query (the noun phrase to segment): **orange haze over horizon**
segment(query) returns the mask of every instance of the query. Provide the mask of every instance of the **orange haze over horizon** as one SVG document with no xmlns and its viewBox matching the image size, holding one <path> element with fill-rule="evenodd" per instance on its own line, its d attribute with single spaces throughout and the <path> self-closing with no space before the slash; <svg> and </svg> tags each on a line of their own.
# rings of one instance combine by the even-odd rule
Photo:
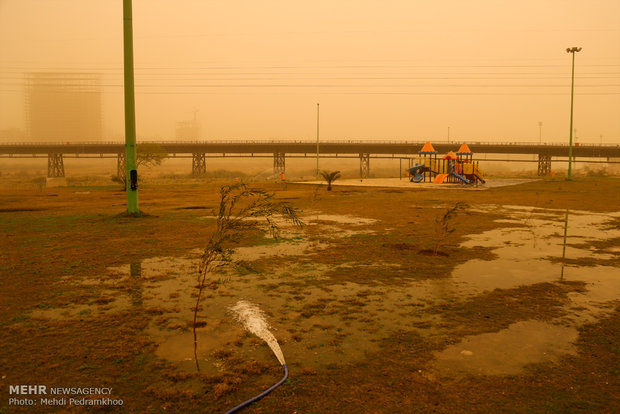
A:
<svg viewBox="0 0 620 414">
<path fill-rule="evenodd" d="M 196 118 L 201 128 L 199 139 L 277 139 L 316 140 L 316 109 L 320 102 L 320 135 L 322 140 L 447 140 L 449 129 L 452 141 L 539 141 L 566 142 L 569 134 L 571 59 L 565 48 L 579 45 L 583 50 L 576 54 L 574 126 L 578 143 L 620 143 L 620 3 L 616 0 L 581 1 L 533 0 L 500 2 L 491 0 L 416 2 L 401 0 L 317 0 L 312 2 L 276 0 L 220 2 L 201 0 L 133 0 L 133 13 L 137 135 L 139 140 L 174 140 L 176 123 Z M 123 140 L 123 77 L 122 0 L 0 0 L 0 131 L 25 129 L 24 75 L 33 72 L 81 72 L 102 74 L 103 140 Z"/>
</svg>

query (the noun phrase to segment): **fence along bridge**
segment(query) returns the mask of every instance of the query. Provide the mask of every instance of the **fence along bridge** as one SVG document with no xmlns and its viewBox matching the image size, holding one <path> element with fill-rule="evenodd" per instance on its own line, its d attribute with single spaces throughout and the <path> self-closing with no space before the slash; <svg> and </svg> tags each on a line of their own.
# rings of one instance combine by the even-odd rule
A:
<svg viewBox="0 0 620 414">
<path fill-rule="evenodd" d="M 273 157 L 274 173 L 285 172 L 286 158 L 312 158 L 318 156 L 322 158 L 360 158 L 360 178 L 369 178 L 371 158 L 390 158 L 411 159 L 416 157 L 425 142 L 340 141 L 330 141 L 320 142 L 317 149 L 317 143 L 310 141 L 216 141 L 174 142 L 147 142 L 158 145 L 171 158 L 192 158 L 192 175 L 199 176 L 206 172 L 206 159 L 218 157 Z M 125 144 L 116 142 L 87 142 L 81 143 L 0 143 L 0 158 L 33 158 L 48 157 L 48 177 L 65 177 L 64 158 L 117 158 L 117 175 L 122 178 L 125 174 Z M 538 155 L 538 175 L 550 175 L 552 158 L 564 162 L 568 161 L 569 144 L 500 143 L 466 142 L 474 154 L 505 154 Z M 598 162 L 617 162 L 610 160 L 620 158 L 620 144 L 603 145 L 589 144 L 574 144 L 573 149 L 573 158 L 598 158 L 606 160 Z M 439 154 L 457 150 L 461 143 L 438 142 L 432 144 Z"/>
</svg>

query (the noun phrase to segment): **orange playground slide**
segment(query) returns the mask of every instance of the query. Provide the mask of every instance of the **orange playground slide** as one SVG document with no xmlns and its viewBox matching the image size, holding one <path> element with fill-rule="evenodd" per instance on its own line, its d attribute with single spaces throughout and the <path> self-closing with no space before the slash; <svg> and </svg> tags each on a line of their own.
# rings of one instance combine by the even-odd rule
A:
<svg viewBox="0 0 620 414">
<path fill-rule="evenodd" d="M 447 174 L 437 174 L 433 182 L 436 183 L 440 184 L 444 182 L 445 178 L 449 175 Z"/>
</svg>

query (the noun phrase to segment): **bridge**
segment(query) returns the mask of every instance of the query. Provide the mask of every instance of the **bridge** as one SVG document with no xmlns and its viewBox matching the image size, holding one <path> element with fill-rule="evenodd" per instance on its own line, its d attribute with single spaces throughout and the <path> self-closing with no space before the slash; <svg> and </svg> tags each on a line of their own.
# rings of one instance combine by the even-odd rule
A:
<svg viewBox="0 0 620 414">
<path fill-rule="evenodd" d="M 206 172 L 206 158 L 223 157 L 273 157 L 274 173 L 285 172 L 286 158 L 313 158 L 317 156 L 324 158 L 360 158 L 360 178 L 366 178 L 370 175 L 370 158 L 390 158 L 411 159 L 417 156 L 425 142 L 389 141 L 330 141 L 320 142 L 317 149 L 317 143 L 310 141 L 212 141 L 178 142 L 147 142 L 158 146 L 171 158 L 192 158 L 192 175 L 199 176 Z M 0 143 L 0 158 L 31 158 L 48 157 L 48 177 L 61 177 L 65 175 L 63 158 L 117 158 L 117 175 L 123 178 L 125 174 L 125 144 L 117 142 L 96 142 L 68 143 Z M 569 144 L 547 143 L 509 143 L 467 142 L 473 154 L 505 154 L 538 155 L 538 175 L 550 175 L 552 159 L 568 161 Z M 597 145 L 593 144 L 574 144 L 573 149 L 573 158 L 601 158 L 608 162 L 613 158 L 620 158 L 620 144 Z M 432 144 L 439 154 L 457 150 L 461 143 L 441 142 Z"/>
</svg>

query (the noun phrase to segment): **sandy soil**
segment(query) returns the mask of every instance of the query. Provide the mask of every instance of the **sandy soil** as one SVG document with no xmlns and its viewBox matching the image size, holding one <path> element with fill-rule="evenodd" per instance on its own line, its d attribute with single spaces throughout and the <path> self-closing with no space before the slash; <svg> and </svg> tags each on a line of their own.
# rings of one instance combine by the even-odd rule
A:
<svg viewBox="0 0 620 414">
<path fill-rule="evenodd" d="M 3 290 L 0 296 L 0 412 L 89 412 L 78 405 L 46 406 L 33 407 L 9 405 L 11 384 L 43 384 L 49 387 L 111 387 L 111 398 L 122 399 L 124 412 L 223 412 L 278 381 L 283 371 L 268 344 L 245 329 L 232 310 L 241 300 L 256 306 L 280 346 L 290 370 L 289 380 L 247 412 L 263 413 L 406 412 L 613 412 L 620 403 L 620 213 L 620 179 L 601 177 L 532 180 L 475 192 L 459 186 L 450 191 L 404 182 L 407 188 L 341 185 L 328 192 L 324 186 L 274 182 L 252 183 L 297 208 L 305 224 L 301 229 L 280 219 L 280 240 L 256 230 L 231 244 L 233 261 L 210 274 L 210 286 L 198 311 L 198 355 L 201 371 L 195 371 L 192 322 L 200 257 L 215 228 L 221 181 L 152 179 L 140 187 L 141 218 L 124 216 L 125 194 L 116 186 L 88 185 L 48 188 L 38 183 L 11 177 L 0 184 L 0 276 Z M 108 395 L 89 394 L 91 399 Z"/>
<path fill-rule="evenodd" d="M 332 186 L 378 187 L 401 188 L 405 188 L 414 190 L 419 189 L 456 189 L 479 190 L 485 190 L 491 188 L 501 187 L 521 184 L 529 182 L 536 181 L 536 179 L 510 178 L 493 178 L 489 179 L 484 183 L 470 185 L 459 183 L 449 183 L 437 184 L 428 182 L 416 183 L 409 182 L 408 178 L 404 177 L 402 179 L 396 178 L 379 178 L 357 179 L 344 179 L 335 181 Z M 299 183 L 304 184 L 325 185 L 325 181 L 305 181 Z"/>
</svg>

